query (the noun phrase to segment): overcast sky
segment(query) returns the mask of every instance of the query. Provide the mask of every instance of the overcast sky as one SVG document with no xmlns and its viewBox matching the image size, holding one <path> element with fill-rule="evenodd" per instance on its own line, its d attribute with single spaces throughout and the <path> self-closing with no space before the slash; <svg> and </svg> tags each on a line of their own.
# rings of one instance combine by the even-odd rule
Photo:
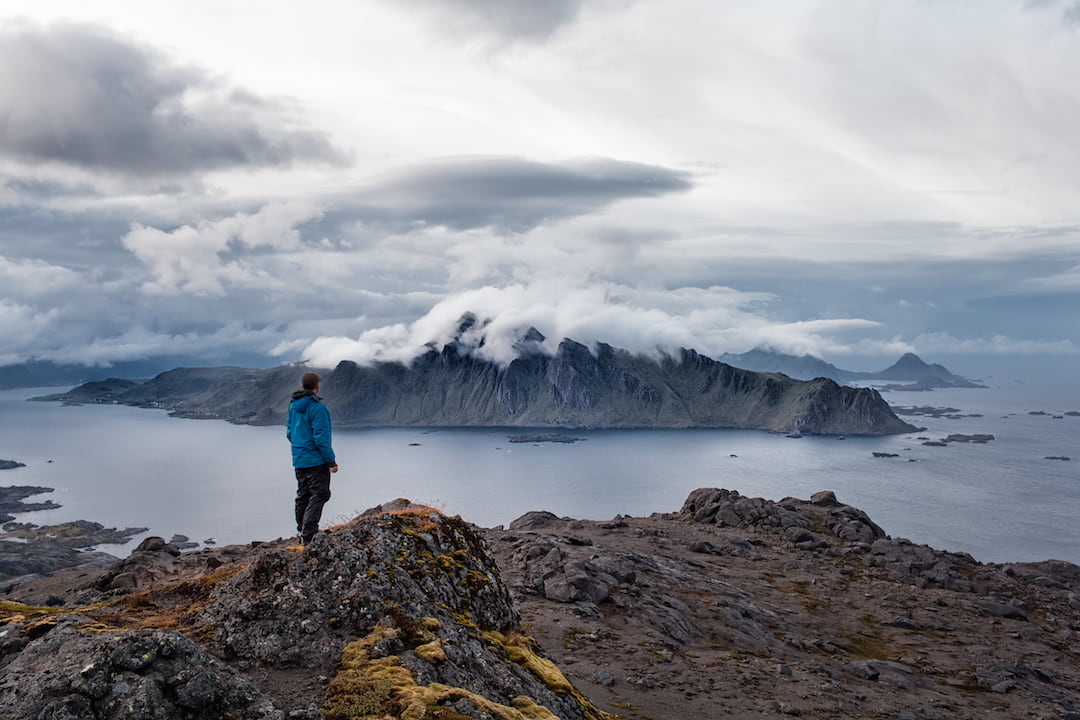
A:
<svg viewBox="0 0 1080 720">
<path fill-rule="evenodd" d="M 1080 2 L 1073 0 L 724 1 L 720 0 L 365 0 L 249 1 L 4 0 L 0 13 L 0 365 L 37 358 L 94 364 L 185 354 L 210 364 L 242 355 L 267 355 L 270 362 L 407 359 L 427 342 L 444 343 L 467 310 L 488 322 L 483 353 L 504 362 L 524 329 L 646 352 L 688 346 L 712 355 L 760 346 L 821 356 L 842 366 L 882 366 L 909 349 L 939 363 L 959 354 L 1078 354 L 1080 338 Z"/>
</svg>

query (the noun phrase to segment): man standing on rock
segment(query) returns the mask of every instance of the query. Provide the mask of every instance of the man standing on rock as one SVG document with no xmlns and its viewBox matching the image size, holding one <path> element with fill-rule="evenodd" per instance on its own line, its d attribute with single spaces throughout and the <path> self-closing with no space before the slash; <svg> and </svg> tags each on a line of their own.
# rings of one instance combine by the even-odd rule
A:
<svg viewBox="0 0 1080 720">
<path fill-rule="evenodd" d="M 318 531 L 323 507 L 331 496 L 330 485 L 330 475 L 339 469 L 332 446 L 330 415 L 318 394 L 321 380 L 317 374 L 308 372 L 302 378 L 302 389 L 293 393 L 286 424 L 286 435 L 291 444 L 293 464 L 297 481 L 297 490 L 295 502 L 295 515 L 297 527 L 302 543 L 307 545 Z"/>
</svg>

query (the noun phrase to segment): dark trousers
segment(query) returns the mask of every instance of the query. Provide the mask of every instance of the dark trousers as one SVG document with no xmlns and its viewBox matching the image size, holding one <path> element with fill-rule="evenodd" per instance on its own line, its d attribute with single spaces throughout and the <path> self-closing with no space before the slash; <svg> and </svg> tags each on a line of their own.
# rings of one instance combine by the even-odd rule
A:
<svg viewBox="0 0 1080 720">
<path fill-rule="evenodd" d="M 305 543 L 309 542 L 317 532 L 324 504 L 331 498 L 330 483 L 330 468 L 326 465 L 307 468 L 294 468 L 297 481 L 297 491 L 295 503 L 295 513 L 297 529 Z"/>
</svg>

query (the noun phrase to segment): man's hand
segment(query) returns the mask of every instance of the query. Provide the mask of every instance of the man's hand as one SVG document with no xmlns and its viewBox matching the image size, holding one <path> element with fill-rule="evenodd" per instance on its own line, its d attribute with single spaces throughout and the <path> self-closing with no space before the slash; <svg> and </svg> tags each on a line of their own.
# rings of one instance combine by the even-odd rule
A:
<svg viewBox="0 0 1080 720">
<path fill-rule="evenodd" d="M 328 466 L 331 473 L 335 473 L 338 471 L 339 467 L 337 463 L 338 462 L 333 462 Z"/>
</svg>

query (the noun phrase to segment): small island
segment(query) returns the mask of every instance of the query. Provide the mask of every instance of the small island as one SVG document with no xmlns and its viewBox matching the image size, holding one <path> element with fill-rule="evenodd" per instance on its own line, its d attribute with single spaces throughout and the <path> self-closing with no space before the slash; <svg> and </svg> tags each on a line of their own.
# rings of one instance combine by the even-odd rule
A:
<svg viewBox="0 0 1080 720">
<path fill-rule="evenodd" d="M 891 406 L 892 411 L 899 416 L 923 416 L 937 418 L 944 417 L 954 419 L 964 417 L 959 409 L 950 407 L 914 406 Z"/>
<path fill-rule="evenodd" d="M 925 392 L 941 388 L 971 388 L 986 389 L 987 386 L 954 376 L 950 378 L 927 376 L 919 379 L 912 383 L 891 383 L 880 386 L 875 386 L 879 392 L 902 391 L 918 391 Z"/>
<path fill-rule="evenodd" d="M 510 443 L 537 443 L 548 442 L 570 444 L 585 440 L 585 438 L 580 438 L 558 433 L 540 433 L 536 434 L 526 434 L 511 436 L 508 439 Z"/>
<path fill-rule="evenodd" d="M 951 434 L 944 438 L 944 442 L 963 442 L 978 443 L 983 444 L 995 439 L 994 434 L 977 434 L 979 433 L 967 435 L 963 434 Z"/>
<path fill-rule="evenodd" d="M 149 531 L 146 527 L 129 527 L 122 530 L 115 528 L 107 528 L 100 523 L 83 520 L 77 520 L 56 525 L 40 526 L 26 522 L 6 522 L 3 527 L 7 537 L 20 538 L 28 542 L 53 544 L 71 548 L 87 548 L 102 544 L 123 544 L 128 542 L 135 536 Z"/>
<path fill-rule="evenodd" d="M 9 486 L 0 488 L 0 523 L 5 523 L 14 519 L 12 513 L 22 513 L 40 510 L 57 509 L 60 505 L 51 500 L 35 503 L 23 503 L 25 498 L 35 495 L 52 492 L 54 488 L 33 486 Z"/>
<path fill-rule="evenodd" d="M 17 469 L 15 468 L 25 467 L 25 464 L 17 461 L 0 459 L 0 470 Z"/>
<path fill-rule="evenodd" d="M 136 535 L 147 532 L 147 528 L 128 528 L 121 530 L 106 527 L 99 523 L 79 520 L 53 525 L 40 526 L 26 522 L 15 522 L 14 514 L 61 508 L 60 504 L 50 500 L 31 503 L 23 502 L 27 497 L 54 491 L 51 487 L 28 486 L 0 487 L 0 521 L 3 530 L 0 534 L 0 594 L 22 582 L 66 569 L 98 567 L 116 562 L 116 558 L 106 553 L 89 550 L 100 544 L 126 544 Z"/>
</svg>

